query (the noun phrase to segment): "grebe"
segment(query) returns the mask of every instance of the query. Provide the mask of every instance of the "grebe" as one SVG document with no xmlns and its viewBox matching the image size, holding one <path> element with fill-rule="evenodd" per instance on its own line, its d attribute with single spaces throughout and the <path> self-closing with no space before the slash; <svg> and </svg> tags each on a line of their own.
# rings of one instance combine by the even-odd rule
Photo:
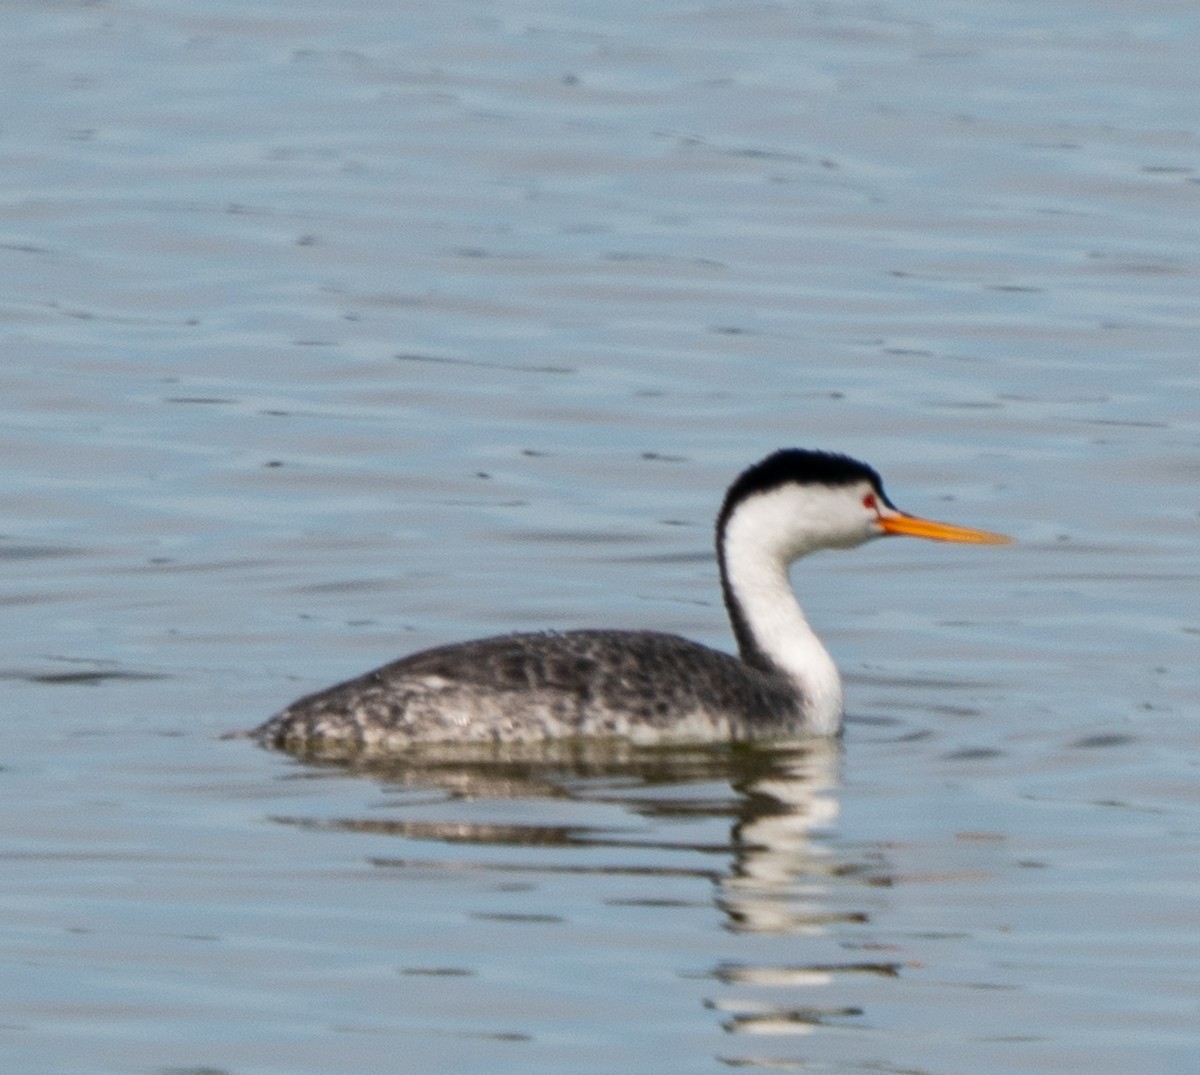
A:
<svg viewBox="0 0 1200 1075">
<path fill-rule="evenodd" d="M 843 706 L 841 679 L 833 660 L 804 617 L 789 583 L 788 568 L 798 557 L 822 548 L 850 548 L 882 535 L 904 535 L 951 542 L 1006 543 L 1004 535 L 927 520 L 901 512 L 890 501 L 874 468 L 843 455 L 802 449 L 779 450 L 741 474 L 729 488 L 716 522 L 716 548 L 724 600 L 739 650 L 738 658 L 674 635 L 645 631 L 603 630 L 510 634 L 422 651 L 297 701 L 250 733 L 263 744 L 296 751 L 399 751 L 418 743 L 533 742 L 578 737 L 622 737 L 638 742 L 740 740 L 838 734 Z"/>
</svg>

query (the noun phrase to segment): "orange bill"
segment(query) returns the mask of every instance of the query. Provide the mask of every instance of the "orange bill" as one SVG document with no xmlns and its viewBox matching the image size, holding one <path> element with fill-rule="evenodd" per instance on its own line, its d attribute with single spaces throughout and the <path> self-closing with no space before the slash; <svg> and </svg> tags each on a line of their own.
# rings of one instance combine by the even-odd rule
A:
<svg viewBox="0 0 1200 1075">
<path fill-rule="evenodd" d="M 1005 544 L 1013 541 L 1010 537 L 997 533 L 939 522 L 905 514 L 897 514 L 888 516 L 880 516 L 878 522 L 885 533 L 910 536 L 948 542 L 990 544 Z"/>
</svg>

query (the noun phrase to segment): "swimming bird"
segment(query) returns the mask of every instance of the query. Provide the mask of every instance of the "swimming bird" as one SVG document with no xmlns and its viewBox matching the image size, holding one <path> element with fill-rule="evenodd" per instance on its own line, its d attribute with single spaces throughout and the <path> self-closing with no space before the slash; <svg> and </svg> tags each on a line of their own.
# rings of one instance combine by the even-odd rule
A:
<svg viewBox="0 0 1200 1075">
<path fill-rule="evenodd" d="M 788 572 L 795 559 L 819 549 L 853 547 L 882 536 L 901 535 L 951 542 L 1005 543 L 1004 535 L 928 520 L 899 511 L 888 498 L 876 470 L 843 454 L 784 448 L 745 470 L 729 487 L 716 521 L 716 550 L 724 601 L 738 648 L 737 657 L 671 634 L 634 630 L 576 630 L 559 633 L 519 633 L 448 645 L 409 655 L 359 677 L 299 699 L 249 734 L 265 744 L 294 751 L 351 750 L 398 752 L 419 743 L 523 743 L 583 737 L 615 737 L 639 742 L 748 740 L 837 735 L 844 707 L 841 679 L 835 663 L 807 621 L 791 587 Z"/>
</svg>

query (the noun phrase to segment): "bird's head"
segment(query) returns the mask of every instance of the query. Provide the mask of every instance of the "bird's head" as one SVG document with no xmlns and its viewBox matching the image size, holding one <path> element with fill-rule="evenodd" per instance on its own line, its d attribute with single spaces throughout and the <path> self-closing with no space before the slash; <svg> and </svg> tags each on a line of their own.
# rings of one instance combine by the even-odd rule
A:
<svg viewBox="0 0 1200 1075">
<path fill-rule="evenodd" d="M 879 536 L 902 535 L 949 542 L 1003 544 L 1011 539 L 992 532 L 925 519 L 902 512 L 888 500 L 879 475 L 872 467 L 844 455 L 801 449 L 783 449 L 744 471 L 730 488 L 718 519 L 718 532 L 722 544 L 728 541 L 756 545 L 765 553 L 788 562 L 815 549 L 853 547 Z"/>
</svg>

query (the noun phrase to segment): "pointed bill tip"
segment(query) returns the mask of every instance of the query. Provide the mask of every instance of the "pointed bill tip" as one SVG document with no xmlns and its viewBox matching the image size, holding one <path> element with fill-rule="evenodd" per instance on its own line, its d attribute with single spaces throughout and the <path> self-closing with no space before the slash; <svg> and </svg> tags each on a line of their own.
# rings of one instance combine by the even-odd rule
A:
<svg viewBox="0 0 1200 1075">
<path fill-rule="evenodd" d="M 1011 544 L 1013 539 L 1005 535 L 984 530 L 944 523 L 904 514 L 899 514 L 892 516 L 882 516 L 878 521 L 884 533 L 909 536 L 946 542 L 984 544 Z"/>
</svg>

